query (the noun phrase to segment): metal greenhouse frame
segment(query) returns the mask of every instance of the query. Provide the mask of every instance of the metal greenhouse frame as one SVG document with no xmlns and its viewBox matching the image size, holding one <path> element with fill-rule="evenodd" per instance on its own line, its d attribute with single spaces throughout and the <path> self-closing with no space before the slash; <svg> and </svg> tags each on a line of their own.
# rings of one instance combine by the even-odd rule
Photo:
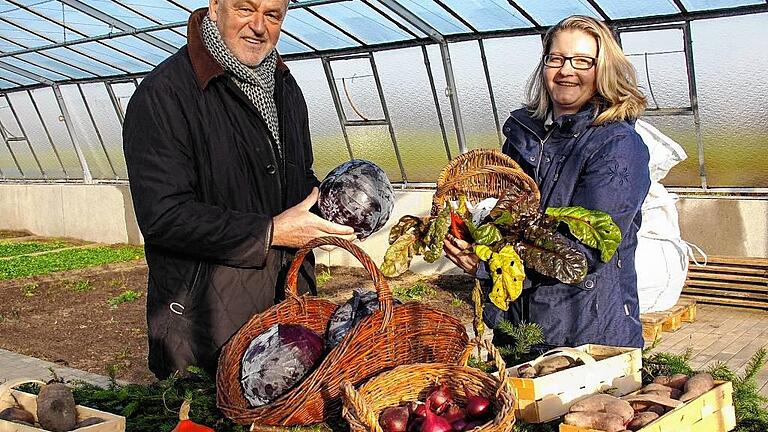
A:
<svg viewBox="0 0 768 432">
<path fill-rule="evenodd" d="M 0 133 L 11 160 L 0 165 L 0 181 L 66 181 L 86 183 L 127 180 L 118 167 L 119 156 L 109 155 L 100 119 L 106 113 L 95 108 L 83 89 L 103 85 L 115 117 L 121 126 L 125 114 L 118 89 L 135 87 L 146 73 L 185 44 L 186 17 L 194 9 L 208 4 L 203 0 L 0 0 L 0 103 L 11 113 L 0 118 Z M 295 13 L 298 18 L 293 22 L 286 21 L 279 48 L 286 62 L 320 58 L 350 159 L 354 157 L 348 134 L 349 127 L 387 126 L 404 186 L 427 186 L 408 180 L 373 53 L 381 51 L 420 47 L 447 159 L 452 157 L 448 130 L 441 114 L 440 96 L 430 64 L 427 46 L 438 45 L 459 152 L 467 151 L 466 136 L 449 46 L 462 41 L 477 41 L 498 138 L 501 143 L 501 121 L 485 51 L 484 40 L 543 34 L 549 26 L 570 13 L 587 13 L 605 21 L 619 36 L 637 31 L 674 30 L 681 32 L 683 50 L 643 53 L 647 65 L 648 57 L 676 52 L 684 55 L 688 89 L 688 105 L 668 108 L 658 105 L 648 76 L 649 106 L 647 116 L 692 116 L 695 127 L 700 184 L 696 191 L 708 189 L 690 22 L 697 20 L 768 13 L 768 1 L 718 1 L 723 7 L 709 8 L 703 0 L 671 0 L 631 6 L 620 0 L 575 0 L 561 3 L 554 12 L 531 0 L 484 0 L 494 11 L 503 11 L 510 26 L 503 28 L 481 25 L 466 14 L 468 6 L 458 0 L 291 0 L 289 18 Z M 333 62 L 356 59 L 368 62 L 383 112 L 381 118 L 350 117 L 345 110 L 333 68 Z M 66 98 L 61 89 L 78 94 L 100 147 L 108 175 L 94 178 L 91 160 L 78 141 Z M 73 148 L 82 173 L 71 173 L 61 156 L 62 144 L 45 119 L 35 93 L 44 89 L 52 91 L 69 143 Z M 29 98 L 37 119 L 21 119 L 11 98 Z M 32 122 L 42 126 L 46 142 L 34 141 L 26 128 Z M 51 148 L 56 160 L 46 164 L 37 156 L 42 145 Z M 366 32 L 361 22 L 376 23 L 389 37 Z M 767 192 L 766 188 L 718 188 L 718 192 Z M 17 175 L 2 170 L 11 166 Z"/>
</svg>

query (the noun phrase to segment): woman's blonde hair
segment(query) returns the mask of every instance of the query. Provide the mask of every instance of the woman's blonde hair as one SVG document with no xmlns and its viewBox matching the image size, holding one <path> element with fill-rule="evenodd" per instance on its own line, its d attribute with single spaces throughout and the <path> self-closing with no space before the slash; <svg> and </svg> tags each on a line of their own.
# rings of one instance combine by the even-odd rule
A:
<svg viewBox="0 0 768 432">
<path fill-rule="evenodd" d="M 597 91 L 591 102 L 597 107 L 593 124 L 602 124 L 608 122 L 638 118 L 646 107 L 646 98 L 638 89 L 635 69 L 625 56 L 609 29 L 604 23 L 587 16 L 574 15 L 563 20 L 548 30 L 543 39 L 544 54 L 548 54 L 555 36 L 560 31 L 577 30 L 593 36 L 597 41 L 596 82 Z M 527 83 L 527 99 L 526 106 L 532 111 L 535 118 L 544 119 L 551 108 L 552 103 L 547 90 L 544 71 L 545 70 L 543 55 L 537 67 Z"/>
</svg>

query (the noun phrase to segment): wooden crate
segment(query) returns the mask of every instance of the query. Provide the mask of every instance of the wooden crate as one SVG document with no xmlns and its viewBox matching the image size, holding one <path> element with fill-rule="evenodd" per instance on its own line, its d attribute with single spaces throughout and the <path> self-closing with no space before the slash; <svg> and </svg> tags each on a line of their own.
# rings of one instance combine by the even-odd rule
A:
<svg viewBox="0 0 768 432">
<path fill-rule="evenodd" d="M 736 427 L 736 419 L 732 396 L 733 390 L 731 381 L 720 382 L 710 391 L 668 412 L 653 422 L 642 428 L 637 432 L 728 432 Z M 602 432 L 597 430 L 581 428 L 560 423 L 559 432 Z"/>
<path fill-rule="evenodd" d="M 673 332 L 678 330 L 684 322 L 694 322 L 696 315 L 696 300 L 685 298 L 681 298 L 676 305 L 666 311 L 645 313 L 640 315 L 643 329 L 643 338 L 648 341 L 653 341 L 660 337 L 662 332 Z"/>
<path fill-rule="evenodd" d="M 574 348 L 588 354 L 595 359 L 594 363 L 574 367 L 538 378 L 519 378 L 517 371 L 519 365 L 508 368 L 509 380 L 517 392 L 516 409 L 516 417 L 528 423 L 540 423 L 550 421 L 565 414 L 573 403 L 582 398 L 597 393 L 607 391 L 617 396 L 623 396 L 639 389 L 641 385 L 642 354 L 640 349 L 616 347 L 589 344 Z"/>
<path fill-rule="evenodd" d="M 709 256 L 705 266 L 690 265 L 685 286 L 683 288 L 684 295 L 695 299 L 703 303 L 764 309 L 768 309 L 768 259 L 756 257 L 743 257 Z"/>
<path fill-rule="evenodd" d="M 37 420 L 37 395 L 15 390 L 13 388 L 26 383 L 44 384 L 44 382 L 36 380 L 18 380 L 7 382 L 0 385 L 0 411 L 8 407 L 16 406 L 16 401 L 23 408 L 33 414 Z M 104 419 L 102 423 L 73 430 L 79 432 L 124 432 L 126 427 L 125 417 L 120 416 L 79 405 L 76 407 L 79 421 L 91 417 L 98 417 Z M 45 429 L 20 424 L 4 420 L 0 420 L 0 432 L 45 432 Z"/>
</svg>

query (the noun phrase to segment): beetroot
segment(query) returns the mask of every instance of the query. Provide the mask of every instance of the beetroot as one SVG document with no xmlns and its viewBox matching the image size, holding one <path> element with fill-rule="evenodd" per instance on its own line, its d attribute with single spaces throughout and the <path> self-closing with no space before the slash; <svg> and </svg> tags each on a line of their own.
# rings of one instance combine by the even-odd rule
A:
<svg viewBox="0 0 768 432">
<path fill-rule="evenodd" d="M 374 163 L 366 160 L 354 159 L 340 165 L 330 172 L 319 186 L 318 206 L 324 218 L 333 222 L 353 227 L 359 239 L 364 239 L 384 226 L 390 216 L 394 206 L 394 193 L 390 182 L 384 171 Z"/>
<path fill-rule="evenodd" d="M 241 368 L 241 384 L 243 388 L 245 397 L 251 405 L 255 407 L 264 405 L 276 399 L 300 382 L 321 359 L 323 352 L 323 339 L 312 331 L 300 325 L 288 324 L 275 324 L 266 331 L 254 338 L 243 356 Z"/>
</svg>

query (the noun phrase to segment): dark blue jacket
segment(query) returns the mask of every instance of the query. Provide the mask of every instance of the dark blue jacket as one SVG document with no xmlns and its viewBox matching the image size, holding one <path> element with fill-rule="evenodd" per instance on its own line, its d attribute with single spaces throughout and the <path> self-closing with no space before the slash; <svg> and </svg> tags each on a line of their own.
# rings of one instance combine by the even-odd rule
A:
<svg viewBox="0 0 768 432">
<path fill-rule="evenodd" d="M 560 116 L 547 130 L 542 120 L 534 119 L 526 109 L 515 110 L 502 128 L 506 137 L 503 152 L 515 159 L 528 174 L 534 178 L 541 191 L 541 210 L 550 207 L 577 206 L 604 211 L 610 214 L 622 232 L 622 241 L 612 259 L 607 264 L 600 260 L 598 251 L 582 245 L 571 237 L 575 245 L 586 254 L 589 264 L 589 272 L 584 281 L 576 285 L 562 283 L 527 270 L 529 288 L 505 313 L 487 303 L 486 319 L 491 327 L 503 317 L 515 323 L 522 320 L 539 323 L 543 328 L 547 343 L 560 346 L 574 346 L 587 343 L 643 347 L 642 328 L 639 319 L 637 284 L 634 259 L 637 242 L 636 234 L 641 222 L 641 205 L 650 187 L 648 149 L 629 121 L 614 122 L 598 126 L 592 125 L 593 111 L 590 105 L 577 114 Z M 560 231 L 569 236 L 564 223 Z"/>
</svg>

